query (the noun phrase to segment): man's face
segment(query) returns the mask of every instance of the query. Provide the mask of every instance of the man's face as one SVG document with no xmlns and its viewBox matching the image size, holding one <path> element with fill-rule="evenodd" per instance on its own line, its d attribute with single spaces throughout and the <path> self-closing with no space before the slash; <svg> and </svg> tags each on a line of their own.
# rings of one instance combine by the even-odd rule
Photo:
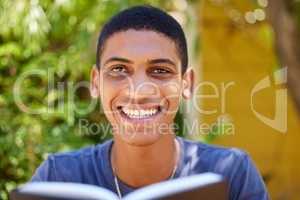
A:
<svg viewBox="0 0 300 200">
<path fill-rule="evenodd" d="M 100 71 L 94 68 L 91 75 L 92 79 L 92 95 L 94 89 L 94 96 L 100 96 L 103 108 L 106 116 L 112 125 L 115 139 L 120 138 L 128 143 L 135 145 L 143 145 L 152 144 L 164 134 L 173 134 L 172 124 L 180 103 L 181 96 L 184 89 L 191 90 L 191 77 L 182 76 L 181 68 L 181 64 L 175 44 L 172 40 L 159 33 L 153 31 L 141 30 L 130 30 L 116 33 L 107 40 L 101 56 Z"/>
</svg>

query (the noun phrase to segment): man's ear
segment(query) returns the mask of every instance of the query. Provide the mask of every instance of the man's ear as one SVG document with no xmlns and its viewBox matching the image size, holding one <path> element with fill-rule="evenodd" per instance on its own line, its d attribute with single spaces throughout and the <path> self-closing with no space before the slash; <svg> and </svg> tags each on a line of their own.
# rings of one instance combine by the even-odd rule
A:
<svg viewBox="0 0 300 200">
<path fill-rule="evenodd" d="M 194 90 L 194 70 L 192 68 L 188 68 L 184 74 L 183 77 L 183 87 L 182 94 L 184 98 L 185 99 L 187 100 L 191 98 L 193 94 Z"/>
<path fill-rule="evenodd" d="M 100 70 L 94 65 L 92 68 L 90 75 L 90 93 L 93 99 L 94 98 L 98 98 L 100 94 Z"/>
</svg>

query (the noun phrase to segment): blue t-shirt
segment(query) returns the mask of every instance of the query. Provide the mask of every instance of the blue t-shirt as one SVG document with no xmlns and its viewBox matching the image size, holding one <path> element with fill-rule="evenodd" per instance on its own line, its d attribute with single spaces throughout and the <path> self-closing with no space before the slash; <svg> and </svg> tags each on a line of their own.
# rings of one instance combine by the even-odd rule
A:
<svg viewBox="0 0 300 200">
<path fill-rule="evenodd" d="M 244 152 L 235 148 L 224 148 L 192 141 L 177 137 L 181 148 L 181 154 L 177 169 L 175 173 L 174 178 L 207 172 L 213 172 L 222 175 L 227 179 L 229 186 L 229 190 L 230 200 L 269 200 L 267 191 L 263 181 L 259 173 L 248 155 Z M 95 185 L 106 188 L 116 193 L 116 189 L 114 183 L 114 179 L 110 159 L 110 151 L 113 141 L 112 139 L 102 144 L 85 148 L 72 152 L 52 154 L 39 166 L 31 180 L 32 181 L 51 181 L 74 182 Z M 121 181 L 118 182 L 123 196 L 135 190 Z"/>
</svg>

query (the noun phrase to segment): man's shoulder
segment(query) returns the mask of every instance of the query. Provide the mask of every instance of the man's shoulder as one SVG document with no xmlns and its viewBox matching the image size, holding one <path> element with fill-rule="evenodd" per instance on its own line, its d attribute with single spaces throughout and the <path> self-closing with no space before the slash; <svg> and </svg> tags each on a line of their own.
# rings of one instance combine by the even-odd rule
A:
<svg viewBox="0 0 300 200">
<path fill-rule="evenodd" d="M 222 157 L 222 158 L 230 156 L 237 158 L 243 158 L 248 156 L 248 153 L 243 150 L 239 148 L 231 147 L 227 147 L 219 145 L 209 144 L 199 141 L 192 140 L 181 138 L 180 139 L 184 145 L 185 151 L 187 154 L 188 155 L 202 155 L 208 154 L 211 156 Z"/>
<path fill-rule="evenodd" d="M 184 157 L 184 161 L 185 165 L 193 166 L 193 169 L 190 169 L 190 171 L 198 172 L 200 173 L 208 171 L 219 173 L 225 176 L 230 176 L 234 174 L 238 170 L 247 170 L 247 164 L 249 159 L 250 161 L 249 155 L 245 151 L 238 148 L 227 147 L 216 145 L 203 143 L 203 142 L 189 140 L 185 139 L 181 139 L 183 145 Z"/>
<path fill-rule="evenodd" d="M 76 159 L 74 160 L 90 158 L 97 155 L 97 154 L 101 154 L 105 149 L 109 147 L 109 145 L 111 142 L 111 140 L 109 140 L 105 142 L 100 144 L 95 145 L 91 145 L 75 150 L 70 151 L 62 152 L 57 153 L 49 154 L 48 159 L 61 160 L 69 160 Z"/>
<path fill-rule="evenodd" d="M 184 143 L 185 159 L 185 163 L 187 167 L 190 171 L 194 173 L 213 172 L 222 175 L 228 181 L 229 187 L 230 199 L 261 199 L 268 200 L 268 194 L 262 179 L 259 173 L 247 152 L 238 148 L 225 147 L 211 144 L 207 144 L 200 142 L 183 139 L 180 140 Z"/>
<path fill-rule="evenodd" d="M 95 171 L 96 165 L 96 160 L 99 159 L 100 161 L 104 159 L 105 153 L 108 149 L 111 142 L 111 139 L 101 144 L 88 146 L 77 150 L 72 151 L 49 154 L 48 158 L 38 167 L 34 175 L 30 181 L 60 181 L 77 182 L 81 182 L 94 183 L 93 178 L 88 178 L 92 180 L 84 180 L 90 176 L 94 176 L 93 172 Z"/>
</svg>

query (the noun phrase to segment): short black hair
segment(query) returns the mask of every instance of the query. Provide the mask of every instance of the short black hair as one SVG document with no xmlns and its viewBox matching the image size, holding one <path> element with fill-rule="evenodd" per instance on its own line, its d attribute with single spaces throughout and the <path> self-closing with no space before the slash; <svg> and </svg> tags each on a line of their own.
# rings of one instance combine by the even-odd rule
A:
<svg viewBox="0 0 300 200">
<path fill-rule="evenodd" d="M 186 39 L 182 28 L 178 22 L 171 16 L 165 12 L 159 9 L 152 6 L 146 5 L 136 6 L 124 10 L 119 13 L 111 18 L 103 27 L 101 32 L 98 38 L 97 50 L 96 61 L 96 66 L 100 69 L 100 64 L 101 56 L 104 46 L 106 40 L 115 33 L 131 29 L 138 30 L 149 30 L 161 33 L 175 42 L 176 47 L 181 61 L 182 73 L 186 71 L 188 63 L 188 56 Z"/>
</svg>

